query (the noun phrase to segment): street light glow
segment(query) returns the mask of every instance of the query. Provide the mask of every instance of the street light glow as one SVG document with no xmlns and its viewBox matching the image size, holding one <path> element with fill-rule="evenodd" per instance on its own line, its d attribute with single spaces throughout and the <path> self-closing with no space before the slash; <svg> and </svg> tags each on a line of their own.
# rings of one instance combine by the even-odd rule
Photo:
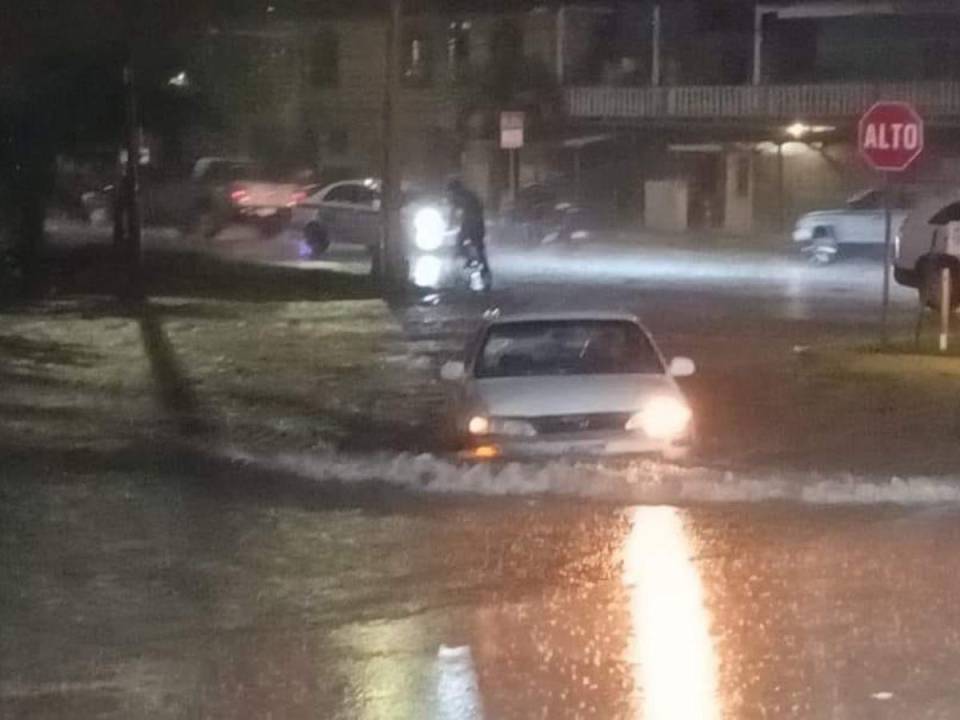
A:
<svg viewBox="0 0 960 720">
<path fill-rule="evenodd" d="M 834 126 L 826 125 L 811 125 L 798 121 L 784 128 L 785 133 L 796 140 L 800 140 L 812 134 L 817 134 L 830 132 L 836 129 Z"/>
</svg>

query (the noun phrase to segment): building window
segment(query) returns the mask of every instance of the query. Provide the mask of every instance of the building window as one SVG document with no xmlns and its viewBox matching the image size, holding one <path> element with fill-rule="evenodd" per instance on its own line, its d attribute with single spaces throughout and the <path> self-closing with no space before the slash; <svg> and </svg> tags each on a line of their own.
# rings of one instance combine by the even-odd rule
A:
<svg viewBox="0 0 960 720">
<path fill-rule="evenodd" d="M 317 33 L 312 39 L 308 54 L 309 60 L 309 72 L 310 84 L 314 87 L 329 87 L 339 85 L 339 40 L 337 35 L 331 31 Z"/>
<path fill-rule="evenodd" d="M 406 83 L 413 85 L 425 84 L 429 82 L 431 73 L 431 66 L 428 45 L 422 33 L 418 32 L 405 33 L 403 45 L 403 78 Z"/>
</svg>

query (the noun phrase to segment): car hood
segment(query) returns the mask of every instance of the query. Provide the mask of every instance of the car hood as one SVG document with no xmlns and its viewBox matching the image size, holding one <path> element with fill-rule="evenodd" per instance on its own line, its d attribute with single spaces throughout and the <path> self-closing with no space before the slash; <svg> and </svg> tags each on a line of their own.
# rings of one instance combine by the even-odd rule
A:
<svg viewBox="0 0 960 720">
<path fill-rule="evenodd" d="M 850 212 L 849 210 L 839 209 L 828 209 L 809 212 L 802 215 L 796 220 L 798 224 L 808 221 L 818 220 L 827 217 L 842 215 Z"/>
<path fill-rule="evenodd" d="M 477 409 L 493 416 L 520 417 L 537 417 L 559 415 L 625 412 L 636 412 L 648 398 L 658 395 L 682 396 L 669 375 L 632 375 L 557 376 L 477 379 L 472 384 L 470 396 Z"/>
<path fill-rule="evenodd" d="M 817 222 L 821 222 L 827 219 L 834 219 L 844 217 L 862 217 L 869 216 L 872 212 L 880 216 L 883 212 L 883 208 L 864 210 L 856 210 L 848 208 L 831 209 L 812 211 L 804 214 L 799 217 L 796 222 L 797 225 L 813 224 Z M 906 215 L 907 211 L 901 208 L 891 208 L 892 215 L 897 216 L 902 216 Z"/>
</svg>

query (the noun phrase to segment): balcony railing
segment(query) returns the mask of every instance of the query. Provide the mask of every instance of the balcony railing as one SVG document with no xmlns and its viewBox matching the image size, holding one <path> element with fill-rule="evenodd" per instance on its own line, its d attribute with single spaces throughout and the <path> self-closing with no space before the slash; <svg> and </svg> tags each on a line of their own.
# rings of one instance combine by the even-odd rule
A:
<svg viewBox="0 0 960 720">
<path fill-rule="evenodd" d="M 774 119 L 778 120 L 857 117 L 876 100 L 897 100 L 910 102 L 927 118 L 950 116 L 960 117 L 960 82 L 937 81 L 931 82 L 811 84 L 797 85 L 638 87 L 575 87 L 566 90 L 567 108 L 570 116 L 585 119 L 608 120 L 646 119 Z"/>
</svg>

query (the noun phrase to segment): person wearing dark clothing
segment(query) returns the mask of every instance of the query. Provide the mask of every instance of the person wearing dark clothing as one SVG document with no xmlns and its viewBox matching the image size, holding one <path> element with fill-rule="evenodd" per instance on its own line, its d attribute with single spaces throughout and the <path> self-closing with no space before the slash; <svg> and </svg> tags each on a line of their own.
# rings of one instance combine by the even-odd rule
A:
<svg viewBox="0 0 960 720">
<path fill-rule="evenodd" d="M 447 184 L 447 191 L 448 199 L 455 215 L 459 215 L 459 229 L 457 237 L 457 250 L 463 253 L 465 245 L 470 244 L 475 248 L 477 256 L 482 266 L 482 271 L 486 285 L 490 285 L 491 273 L 485 247 L 485 221 L 483 204 L 477 195 L 464 186 L 460 180 L 454 179 Z"/>
</svg>

